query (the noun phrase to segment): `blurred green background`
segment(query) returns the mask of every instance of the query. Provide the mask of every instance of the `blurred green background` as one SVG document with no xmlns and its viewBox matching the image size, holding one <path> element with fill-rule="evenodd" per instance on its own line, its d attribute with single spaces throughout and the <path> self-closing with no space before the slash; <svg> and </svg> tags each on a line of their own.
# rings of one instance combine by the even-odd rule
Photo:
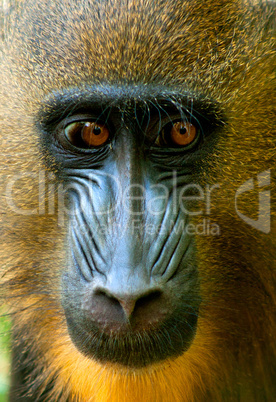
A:
<svg viewBox="0 0 276 402">
<path fill-rule="evenodd" d="M 5 315 L 0 316 L 0 402 L 8 402 L 7 396 L 9 384 L 9 355 L 10 357 L 9 349 L 10 329 L 10 325 L 9 321 Z"/>
</svg>

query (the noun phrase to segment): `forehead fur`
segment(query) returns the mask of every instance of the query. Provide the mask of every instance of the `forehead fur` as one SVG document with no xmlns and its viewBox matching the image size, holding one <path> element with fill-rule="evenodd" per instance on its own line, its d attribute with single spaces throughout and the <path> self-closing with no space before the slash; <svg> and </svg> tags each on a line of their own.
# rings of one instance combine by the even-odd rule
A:
<svg viewBox="0 0 276 402">
<path fill-rule="evenodd" d="M 258 6 L 249 0 L 185 0 L 85 0 L 81 1 L 63 0 L 57 1 L 35 0 L 29 1 L 11 0 L 6 3 L 10 7 L 4 19 L 4 26 L 2 47 L 4 56 L 0 76 L 3 91 L 14 95 L 10 102 L 22 103 L 22 107 L 31 107 L 35 111 L 39 101 L 54 91 L 66 88 L 96 85 L 124 85 L 161 86 L 182 92 L 186 91 L 200 94 L 207 99 L 213 98 L 218 102 L 227 102 L 234 94 L 233 89 L 249 76 L 254 77 L 256 67 L 260 62 L 266 69 L 263 59 L 272 52 L 272 44 L 263 37 L 267 32 L 263 27 L 263 14 L 268 6 L 261 1 Z"/>
<path fill-rule="evenodd" d="M 109 82 L 118 80 L 155 82 L 161 80 L 169 82 L 182 80 L 184 75 L 200 69 L 202 78 L 202 71 L 208 69 L 215 59 L 222 64 L 229 55 L 230 46 L 232 57 L 234 48 L 238 45 L 235 41 L 235 26 L 244 24 L 243 32 L 249 29 L 249 23 L 240 9 L 241 5 L 239 1 L 220 0 L 215 3 L 209 0 L 204 2 L 197 0 L 187 1 L 139 0 L 73 1 L 69 0 L 53 1 L 41 1 L 19 2 L 6 25 L 12 24 L 16 26 L 16 34 L 10 37 L 7 30 L 7 44 L 18 60 L 29 70 L 40 69 L 44 77 L 51 80 L 58 75 L 58 80 L 77 81 L 101 80 L 108 78 Z"/>
</svg>

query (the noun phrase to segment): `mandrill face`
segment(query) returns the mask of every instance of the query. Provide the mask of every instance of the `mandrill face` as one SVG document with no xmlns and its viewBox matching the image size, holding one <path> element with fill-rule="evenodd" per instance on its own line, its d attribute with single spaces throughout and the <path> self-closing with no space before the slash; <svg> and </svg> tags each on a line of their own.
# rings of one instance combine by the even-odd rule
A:
<svg viewBox="0 0 276 402">
<path fill-rule="evenodd" d="M 101 108 L 93 112 L 96 117 L 82 116 L 77 112 L 64 123 L 60 123 L 57 135 L 67 152 L 76 154 L 76 160 L 67 166 L 66 153 L 62 149 L 62 156 L 53 141 L 44 145 L 64 163 L 62 171 L 63 180 L 68 182 L 67 199 L 70 215 L 67 237 L 67 266 L 62 275 L 62 301 L 71 338 L 80 351 L 85 355 L 103 362 L 110 361 L 133 367 L 139 367 L 180 355 L 188 349 L 196 333 L 200 296 L 199 281 L 194 238 L 184 230 L 190 219 L 184 197 L 192 196 L 193 186 L 189 184 L 193 174 L 192 165 L 203 152 L 204 139 L 199 120 L 183 111 L 180 104 L 173 105 L 173 94 L 158 92 L 153 96 L 154 87 L 144 95 L 141 88 L 103 88 L 96 106 Z M 112 97 L 99 106 L 104 97 L 104 89 L 107 97 L 111 92 Z M 87 90 L 89 95 L 97 97 L 92 88 Z M 58 101 L 52 101 L 56 111 Z M 49 128 L 44 124 L 43 132 Z"/>
</svg>

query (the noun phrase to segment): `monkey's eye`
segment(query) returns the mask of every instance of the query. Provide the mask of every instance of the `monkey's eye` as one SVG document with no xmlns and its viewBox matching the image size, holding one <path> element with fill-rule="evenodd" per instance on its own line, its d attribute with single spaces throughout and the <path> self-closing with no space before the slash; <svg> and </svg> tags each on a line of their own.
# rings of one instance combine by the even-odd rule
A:
<svg viewBox="0 0 276 402">
<path fill-rule="evenodd" d="M 157 141 L 156 139 L 155 145 L 159 146 L 180 147 L 185 147 L 193 143 L 195 143 L 199 135 L 199 129 L 193 124 L 187 121 L 179 120 L 180 121 L 171 122 L 165 125 L 162 129 L 158 136 Z"/>
<path fill-rule="evenodd" d="M 110 137 L 109 130 L 106 125 L 98 122 L 83 121 L 74 122 L 69 124 L 65 127 L 65 135 L 71 144 L 77 147 L 82 148 L 94 148 L 100 147 L 107 143 Z"/>
</svg>

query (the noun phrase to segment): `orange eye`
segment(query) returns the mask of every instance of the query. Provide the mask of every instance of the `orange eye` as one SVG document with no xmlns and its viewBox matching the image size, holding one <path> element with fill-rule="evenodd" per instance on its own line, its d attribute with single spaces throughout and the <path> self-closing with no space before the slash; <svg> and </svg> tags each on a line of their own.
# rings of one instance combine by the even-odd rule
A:
<svg viewBox="0 0 276 402">
<path fill-rule="evenodd" d="M 68 125 L 65 129 L 65 134 L 67 138 L 74 146 L 82 148 L 90 148 L 103 146 L 108 140 L 110 136 L 109 130 L 104 124 L 96 122 L 91 122 L 88 121 L 84 122 L 75 122 Z"/>
<path fill-rule="evenodd" d="M 190 144 L 195 138 L 197 133 L 197 129 L 196 128 L 193 124 L 185 122 L 177 122 L 175 123 L 174 123 L 170 133 L 171 139 L 171 141 L 177 145 L 182 146 L 184 146 Z"/>
<path fill-rule="evenodd" d="M 168 124 L 163 128 L 161 132 L 157 141 L 157 145 L 161 146 L 180 147 L 184 147 L 189 145 L 194 142 L 198 135 L 198 130 L 196 126 L 189 122 L 185 121 L 176 121 L 176 122 Z"/>
</svg>

